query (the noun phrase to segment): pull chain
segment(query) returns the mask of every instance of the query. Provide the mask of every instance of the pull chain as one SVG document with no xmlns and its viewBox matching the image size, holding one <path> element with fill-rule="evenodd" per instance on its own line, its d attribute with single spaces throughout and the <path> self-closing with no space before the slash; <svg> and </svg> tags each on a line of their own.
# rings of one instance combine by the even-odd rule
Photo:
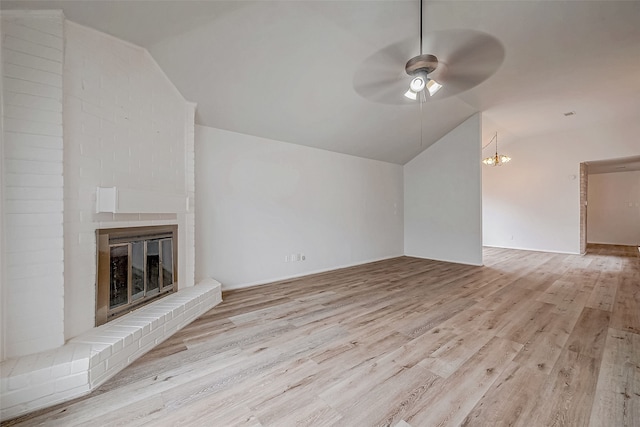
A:
<svg viewBox="0 0 640 427">
<path fill-rule="evenodd" d="M 420 147 L 422 150 L 423 144 L 423 104 L 422 95 L 421 93 L 419 97 L 420 111 L 420 119 L 419 117 L 420 125 Z"/>
</svg>

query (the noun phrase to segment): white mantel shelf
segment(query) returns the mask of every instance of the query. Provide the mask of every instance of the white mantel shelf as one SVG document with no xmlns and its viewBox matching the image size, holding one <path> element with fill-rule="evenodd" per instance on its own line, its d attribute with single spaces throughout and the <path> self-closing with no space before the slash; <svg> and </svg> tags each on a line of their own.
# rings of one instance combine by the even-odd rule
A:
<svg viewBox="0 0 640 427">
<path fill-rule="evenodd" d="M 221 302 L 221 284 L 213 279 L 208 279 L 194 286 L 181 290 L 70 340 L 64 346 L 48 351 L 15 359 L 10 359 L 0 363 L 0 421 L 4 421 L 30 412 L 67 401 L 87 394 L 176 332 Z"/>
<path fill-rule="evenodd" d="M 96 213 L 123 213 L 146 214 L 185 213 L 189 211 L 189 199 L 186 195 L 178 194 L 113 187 L 97 187 L 96 192 Z"/>
</svg>

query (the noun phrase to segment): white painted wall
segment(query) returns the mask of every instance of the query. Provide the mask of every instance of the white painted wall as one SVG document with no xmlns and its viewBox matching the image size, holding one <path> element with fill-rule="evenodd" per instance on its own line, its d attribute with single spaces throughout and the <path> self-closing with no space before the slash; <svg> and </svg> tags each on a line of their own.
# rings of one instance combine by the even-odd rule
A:
<svg viewBox="0 0 640 427">
<path fill-rule="evenodd" d="M 580 190 L 579 167 L 581 162 L 636 156 L 640 154 L 640 144 L 637 139 L 640 132 L 640 121 L 627 122 L 598 123 L 590 128 L 560 133 L 542 135 L 501 145 L 499 150 L 513 158 L 509 164 L 499 167 L 483 167 L 483 226 L 484 244 L 489 246 L 557 252 L 580 253 L 579 213 Z"/>
<path fill-rule="evenodd" d="M 480 114 L 475 114 L 412 160 L 404 166 L 404 233 L 405 255 L 475 265 L 482 265 L 482 240 L 480 146 L 481 125 Z"/>
<path fill-rule="evenodd" d="M 196 125 L 196 184 L 198 203 L 196 207 L 196 277 L 216 277 L 226 289 L 245 286 L 402 255 L 403 251 L 403 217 L 402 166 L 345 155 Z M 304 254 L 306 261 L 285 262 L 285 255 Z"/>
<path fill-rule="evenodd" d="M 640 171 L 630 171 L 626 172 L 594 174 L 588 175 L 587 238 L 589 243 L 597 243 L 640 246 Z"/>
<path fill-rule="evenodd" d="M 58 12 L 2 12 L 3 159 L 2 163 L 4 228 L 2 233 L 5 240 L 2 289 L 3 305 L 3 357 L 14 357 L 53 348 L 64 344 L 63 211 L 63 128 L 62 119 L 64 39 L 62 14 Z"/>
<path fill-rule="evenodd" d="M 65 188 L 64 212 L 65 228 L 65 338 L 71 338 L 95 327 L 95 280 L 96 258 L 95 229 L 106 228 L 168 224 L 179 224 L 178 287 L 183 288 L 194 284 L 193 224 L 194 182 L 193 159 L 194 105 L 185 101 L 145 49 L 69 21 L 65 21 L 66 42 L 64 72 L 64 125 L 65 139 L 64 162 Z M 125 214 L 96 213 L 96 190 L 98 186 L 142 190 L 190 197 L 191 211 L 186 214 L 167 213 Z"/>
</svg>

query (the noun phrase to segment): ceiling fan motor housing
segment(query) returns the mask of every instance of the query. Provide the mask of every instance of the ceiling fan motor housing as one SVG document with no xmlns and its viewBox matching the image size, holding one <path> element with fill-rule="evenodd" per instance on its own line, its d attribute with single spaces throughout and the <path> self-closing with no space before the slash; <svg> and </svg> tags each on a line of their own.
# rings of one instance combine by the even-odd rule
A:
<svg viewBox="0 0 640 427">
<path fill-rule="evenodd" d="M 432 72 L 437 68 L 438 64 L 438 60 L 434 55 L 428 54 L 422 54 L 412 58 L 406 63 L 405 68 L 406 73 L 411 76 L 414 76 L 422 72 L 428 74 Z"/>
</svg>

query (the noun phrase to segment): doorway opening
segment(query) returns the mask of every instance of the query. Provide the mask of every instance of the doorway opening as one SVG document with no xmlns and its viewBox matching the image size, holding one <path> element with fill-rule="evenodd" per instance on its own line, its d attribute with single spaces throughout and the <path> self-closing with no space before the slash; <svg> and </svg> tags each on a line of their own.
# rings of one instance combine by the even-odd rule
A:
<svg viewBox="0 0 640 427">
<path fill-rule="evenodd" d="M 622 249 L 637 252 L 640 245 L 640 155 L 632 157 L 585 162 L 580 164 L 580 250 L 583 255 L 590 252 L 599 252 L 608 247 L 618 246 Z"/>
</svg>

